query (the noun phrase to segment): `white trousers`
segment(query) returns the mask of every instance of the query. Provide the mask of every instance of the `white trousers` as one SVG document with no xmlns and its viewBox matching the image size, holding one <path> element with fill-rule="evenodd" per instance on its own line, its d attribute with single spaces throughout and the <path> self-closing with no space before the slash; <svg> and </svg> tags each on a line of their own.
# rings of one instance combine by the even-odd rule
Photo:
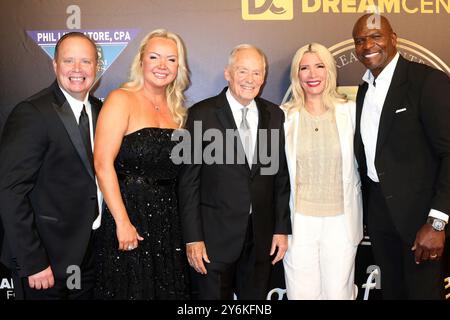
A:
<svg viewBox="0 0 450 320">
<path fill-rule="evenodd" d="M 283 261 L 284 265 L 287 294 L 289 300 L 351 300 L 356 298 L 354 282 L 354 270 L 357 247 L 349 242 L 345 225 L 344 215 L 328 217 L 315 217 L 296 214 L 293 225 L 293 234 L 289 236 L 289 246 Z"/>
</svg>

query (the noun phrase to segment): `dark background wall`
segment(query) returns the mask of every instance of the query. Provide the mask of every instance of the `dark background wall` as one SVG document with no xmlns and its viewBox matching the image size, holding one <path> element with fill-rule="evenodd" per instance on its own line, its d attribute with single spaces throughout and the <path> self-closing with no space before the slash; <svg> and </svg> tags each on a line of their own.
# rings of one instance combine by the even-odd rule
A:
<svg viewBox="0 0 450 320">
<path fill-rule="evenodd" d="M 76 27 L 82 31 L 91 30 L 104 31 L 137 29 L 136 36 L 124 44 L 124 49 L 113 62 L 109 59 L 107 68 L 96 85 L 94 94 L 102 98 L 127 79 L 130 64 L 142 38 L 153 29 L 165 28 L 177 33 L 185 40 L 192 83 L 187 92 L 189 105 L 219 92 L 226 84 L 222 74 L 230 50 L 239 43 L 251 43 L 260 47 L 267 55 L 269 63 L 269 72 L 262 96 L 276 103 L 281 103 L 289 85 L 289 69 L 292 56 L 298 48 L 312 41 L 319 42 L 329 47 L 335 55 L 339 70 L 339 84 L 346 87 L 347 92 L 354 93 L 356 85 L 360 83 L 364 69 L 356 60 L 352 51 L 351 33 L 354 22 L 363 13 L 366 4 L 379 4 L 390 20 L 400 39 L 399 48 L 406 58 L 429 64 L 450 74 L 450 51 L 448 47 L 448 32 L 450 28 L 450 0 L 342 0 L 338 1 L 320 0 L 175 0 L 69 0 L 0 0 L 0 35 L 1 39 L 0 74 L 0 130 L 9 112 L 18 102 L 50 84 L 54 79 L 50 56 L 28 35 L 27 31 L 43 31 L 66 30 Z M 367 279 L 367 266 L 371 265 L 370 246 L 360 246 L 357 262 L 357 282 L 362 292 L 361 284 Z M 261 15 L 255 15 L 247 9 L 253 4 L 257 9 L 272 4 L 286 9 L 285 15 L 276 15 L 267 10 Z M 0 268 L 0 299 L 7 297 L 9 278 L 7 273 Z M 282 286 L 282 269 L 277 265 L 274 286 Z M 371 292 L 371 297 L 377 297 L 376 290 Z M 107 46 L 103 46 L 103 51 L 109 52 Z"/>
</svg>

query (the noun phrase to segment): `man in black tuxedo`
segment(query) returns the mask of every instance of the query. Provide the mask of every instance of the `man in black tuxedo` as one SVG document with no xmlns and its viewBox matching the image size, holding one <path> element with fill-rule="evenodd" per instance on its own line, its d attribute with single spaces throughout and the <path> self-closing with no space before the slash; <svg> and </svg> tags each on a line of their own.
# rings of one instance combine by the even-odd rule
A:
<svg viewBox="0 0 450 320">
<path fill-rule="evenodd" d="M 63 35 L 56 45 L 53 65 L 57 80 L 52 85 L 17 105 L 7 119 L 0 143 L 0 213 L 5 233 L 5 237 L 1 254 L 2 262 L 12 270 L 17 299 L 91 299 L 94 280 L 93 230 L 100 225 L 99 207 L 101 196 L 96 185 L 92 157 L 93 136 L 97 117 L 102 102 L 88 94 L 95 80 L 98 62 L 96 44 L 82 33 L 74 32 Z"/>
<path fill-rule="evenodd" d="M 443 299 L 444 293 L 442 258 L 450 209 L 450 82 L 447 75 L 428 66 L 407 61 L 396 52 L 397 37 L 387 19 L 383 16 L 366 14 L 357 21 L 353 30 L 353 35 L 357 57 L 368 69 L 363 78 L 364 84 L 360 86 L 357 96 L 357 122 L 355 138 L 355 150 L 366 195 L 368 212 L 368 226 L 375 262 L 380 266 L 382 293 L 384 299 Z"/>
<path fill-rule="evenodd" d="M 215 141 L 221 151 L 216 150 L 216 154 L 223 160 L 212 163 L 203 158 L 202 161 L 184 165 L 179 178 L 179 201 L 184 239 L 186 243 L 188 261 L 198 274 L 199 299 L 232 299 L 235 292 L 239 299 L 265 299 L 268 290 L 271 265 L 282 259 L 287 248 L 287 235 L 291 233 L 290 215 L 288 203 L 289 195 L 289 180 L 284 150 L 283 113 L 277 106 L 257 96 L 264 81 L 266 65 L 265 57 L 261 50 L 249 45 L 240 45 L 233 50 L 224 74 L 229 86 L 218 95 L 200 102 L 190 108 L 186 126 L 193 140 L 200 138 L 194 134 L 203 134 L 212 129 L 220 133 L 223 138 Z M 279 169 L 265 172 L 268 163 L 263 164 L 260 155 L 265 146 Z M 204 142 L 200 152 L 206 152 L 211 145 Z M 270 134 L 278 134 L 276 142 L 271 144 Z M 225 133 L 235 132 L 232 139 Z M 200 131 L 193 129 L 198 125 L 202 126 Z M 268 134 L 264 137 L 263 130 Z"/>
</svg>

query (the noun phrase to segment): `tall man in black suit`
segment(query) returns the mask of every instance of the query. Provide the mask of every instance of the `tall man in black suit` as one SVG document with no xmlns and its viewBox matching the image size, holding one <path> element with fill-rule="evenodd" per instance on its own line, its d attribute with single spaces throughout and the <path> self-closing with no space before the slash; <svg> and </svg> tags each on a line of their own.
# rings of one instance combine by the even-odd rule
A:
<svg viewBox="0 0 450 320">
<path fill-rule="evenodd" d="M 444 292 L 442 257 L 450 208 L 450 82 L 447 75 L 428 66 L 407 61 L 396 52 L 397 37 L 387 19 L 383 16 L 367 14 L 361 17 L 354 26 L 353 35 L 357 57 L 368 69 L 363 78 L 364 84 L 360 86 L 357 96 L 357 122 L 355 138 L 355 151 L 368 200 L 368 226 L 375 262 L 380 266 L 382 293 L 384 299 L 442 299 Z"/>
<path fill-rule="evenodd" d="M 265 57 L 261 50 L 249 45 L 240 45 L 233 50 L 224 74 L 229 86 L 218 95 L 200 102 L 190 108 L 187 123 L 187 128 L 193 140 L 202 138 L 194 135 L 212 129 L 220 132 L 224 143 L 216 141 L 223 154 L 223 165 L 220 161 L 212 163 L 202 159 L 201 163 L 188 164 L 183 167 L 179 182 L 179 201 L 183 231 L 189 264 L 198 272 L 199 299 L 232 299 L 234 291 L 239 299 L 265 299 L 268 290 L 271 265 L 282 259 L 287 248 L 287 236 L 291 231 L 289 207 L 289 180 L 284 150 L 283 113 L 277 106 L 257 96 L 264 81 L 266 66 Z M 262 163 L 260 154 L 265 145 L 278 166 L 278 170 L 264 172 L 268 167 Z M 271 133 L 278 134 L 276 142 L 271 144 L 270 137 Z M 235 133 L 234 139 L 230 140 L 226 133 L 226 129 Z M 204 142 L 201 151 L 206 151 L 210 144 Z M 202 126 L 200 131 L 193 129 L 197 125 Z M 268 134 L 264 137 L 263 130 Z"/>
<path fill-rule="evenodd" d="M 65 35 L 57 42 L 53 64 L 57 80 L 52 85 L 17 105 L 7 119 L 0 144 L 0 212 L 5 232 L 5 239 L 2 250 L 2 262 L 12 270 L 17 299 L 91 299 L 94 282 L 93 243 L 93 232 L 100 224 L 99 206 L 101 199 L 95 180 L 92 157 L 93 136 L 97 117 L 102 102 L 88 94 L 95 80 L 98 62 L 96 44 L 82 33 L 74 32 Z"/>
</svg>

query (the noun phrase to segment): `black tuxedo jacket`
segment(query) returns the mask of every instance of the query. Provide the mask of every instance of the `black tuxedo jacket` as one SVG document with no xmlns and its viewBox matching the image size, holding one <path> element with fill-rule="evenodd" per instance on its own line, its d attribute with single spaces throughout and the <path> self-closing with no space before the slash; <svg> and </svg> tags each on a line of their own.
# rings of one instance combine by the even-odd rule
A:
<svg viewBox="0 0 450 320">
<path fill-rule="evenodd" d="M 275 175 L 261 175 L 262 164 L 259 158 L 250 170 L 248 163 L 236 164 L 194 164 L 184 165 L 181 171 L 179 181 L 179 201 L 183 232 L 185 242 L 205 241 L 207 252 L 211 261 L 231 263 L 237 260 L 243 247 L 249 216 L 250 203 L 252 206 L 252 216 L 256 258 L 260 261 L 269 260 L 270 248 L 273 234 L 291 234 L 291 229 L 289 205 L 289 179 L 284 150 L 283 113 L 277 106 L 263 99 L 255 98 L 259 114 L 258 129 L 279 129 L 279 142 L 277 154 L 279 161 L 279 169 Z M 226 95 L 226 87 L 219 95 L 200 102 L 190 108 L 186 127 L 194 139 L 194 121 L 202 121 L 202 133 L 209 129 L 217 129 L 225 136 L 225 129 L 237 129 Z M 223 160 L 227 159 L 227 152 L 233 152 L 231 159 L 242 145 L 238 137 L 234 149 L 226 150 L 224 138 L 223 147 Z M 202 151 L 208 146 L 209 142 L 203 142 Z M 257 143 L 264 138 L 258 134 Z M 266 141 L 270 153 L 270 141 Z"/>
<path fill-rule="evenodd" d="M 2 262 L 14 270 L 22 277 L 34 274 L 51 265 L 54 274 L 58 279 L 67 276 L 67 267 L 71 265 L 80 266 L 88 244 L 96 211 L 97 191 L 93 167 L 84 147 L 75 117 L 62 92 L 55 81 L 52 85 L 16 106 L 9 116 L 5 125 L 0 144 L 0 213 L 5 231 L 5 239 L 2 250 Z M 102 102 L 93 97 L 89 97 L 92 108 L 93 121 L 95 125 Z"/>
<path fill-rule="evenodd" d="M 450 215 L 450 82 L 448 76 L 442 72 L 421 64 L 410 62 L 400 56 L 383 107 L 380 120 L 375 159 L 375 166 L 380 180 L 380 184 L 395 226 L 406 243 L 412 244 L 420 227 L 426 222 L 430 209 L 435 209 Z M 355 143 L 354 148 L 365 190 L 367 190 L 367 171 L 365 154 L 360 132 L 360 123 L 363 104 L 368 85 L 364 83 L 359 88 L 357 96 L 357 105 Z"/>
</svg>

